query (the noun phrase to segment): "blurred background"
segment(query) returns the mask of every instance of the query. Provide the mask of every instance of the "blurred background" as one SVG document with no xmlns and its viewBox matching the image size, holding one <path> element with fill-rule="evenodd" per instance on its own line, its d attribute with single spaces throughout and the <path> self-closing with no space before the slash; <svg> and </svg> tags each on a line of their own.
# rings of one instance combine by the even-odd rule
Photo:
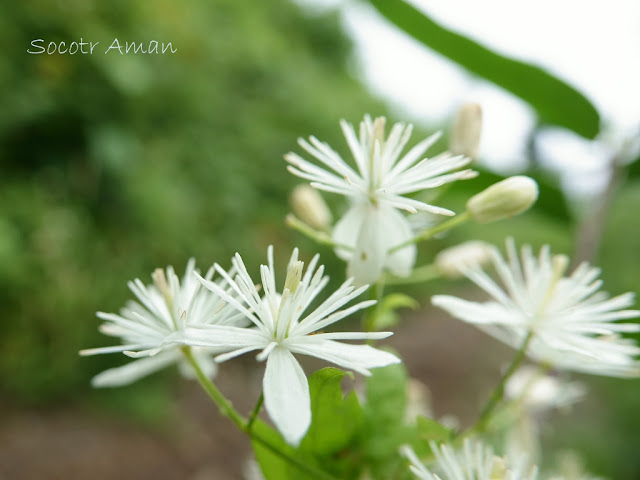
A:
<svg viewBox="0 0 640 480">
<path fill-rule="evenodd" d="M 502 246 L 507 235 L 601 265 L 607 291 L 640 291 L 640 170 L 636 145 L 640 113 L 616 115 L 616 109 L 567 72 L 550 67 L 530 53 L 517 54 L 509 41 L 489 47 L 471 26 L 480 23 L 453 11 L 436 18 L 439 6 L 426 2 L 415 8 L 399 0 L 361 2 L 196 0 L 139 2 L 62 0 L 55 2 L 33 1 L 0 5 L 0 303 L 0 479 L 72 478 L 239 478 L 250 447 L 217 413 L 198 389 L 169 370 L 122 389 L 93 391 L 88 383 L 95 373 L 126 361 L 119 354 L 80 358 L 77 350 L 112 343 L 97 332 L 96 310 L 115 312 L 131 297 L 125 282 L 137 277 L 147 283 L 154 268 L 171 264 L 180 272 L 191 255 L 204 270 L 215 260 L 225 266 L 237 250 L 249 266 L 265 260 L 266 246 L 274 243 L 282 265 L 295 244 L 307 259 L 318 249 L 335 283 L 343 279 L 344 267 L 327 248 L 319 248 L 284 225 L 289 193 L 298 180 L 286 172 L 283 154 L 297 149 L 296 138 L 313 134 L 348 157 L 337 120 L 360 121 L 364 113 L 417 123 L 414 143 L 435 129 L 446 133 L 434 152 L 444 150 L 452 115 L 463 100 L 479 101 L 490 119 L 477 165 L 482 175 L 450 189 L 440 205 L 459 211 L 467 198 L 508 173 L 524 172 L 540 181 L 541 199 L 531 212 L 510 221 L 486 226 L 465 226 L 421 249 L 421 263 L 428 263 L 440 248 L 477 237 Z M 436 412 L 471 419 L 509 353 L 473 330 L 427 309 L 431 293 L 470 288 L 462 281 L 452 284 L 426 284 L 411 291 L 425 309 L 408 314 L 392 343 L 404 357 L 410 372 L 430 386 Z M 640 382 L 583 377 L 592 394 L 569 415 L 554 420 L 554 432 L 545 432 L 549 449 L 569 447 L 581 452 L 590 471 L 611 479 L 632 480 L 640 478 Z M 252 358 L 225 364 L 218 382 L 240 408 L 250 408 L 259 388 L 260 373 L 249 368 Z M 114 40 L 171 42 L 178 52 L 154 55 L 102 53 Z M 46 42 L 101 42 L 94 54 L 27 54 L 31 40 L 42 38 Z M 462 79 L 448 101 L 429 109 L 453 69 Z M 413 91 L 401 79 L 422 78 L 427 106 L 418 91 L 407 100 L 393 93 Z M 634 63 L 623 40 L 609 56 L 620 60 L 602 69 Z M 374 43 L 389 34 L 400 39 L 394 56 Z M 589 57 L 593 47 L 574 42 L 572 51 Z M 618 75 L 608 75 L 607 89 L 621 89 Z M 338 198 L 327 198 L 338 212 L 347 208 Z M 638 97 L 629 91 L 626 106 L 633 110 Z M 515 109 L 494 107 L 508 102 L 518 104 L 527 114 Z M 572 18 L 564 19 L 565 34 L 571 38 Z M 464 346 L 465 356 L 441 347 Z M 543 6 L 541 18 L 557 18 Z M 519 44 L 537 43 L 537 38 L 519 39 Z M 427 75 L 416 73 L 431 60 Z M 498 17 L 508 25 L 510 10 Z"/>
</svg>

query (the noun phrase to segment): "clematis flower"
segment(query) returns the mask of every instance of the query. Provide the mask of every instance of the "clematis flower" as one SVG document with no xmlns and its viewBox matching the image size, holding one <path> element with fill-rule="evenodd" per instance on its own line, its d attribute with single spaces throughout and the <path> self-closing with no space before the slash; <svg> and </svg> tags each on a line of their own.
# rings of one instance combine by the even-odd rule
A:
<svg viewBox="0 0 640 480">
<path fill-rule="evenodd" d="M 492 448 L 476 440 L 465 439 L 461 450 L 457 451 L 447 443 L 439 446 L 433 442 L 430 442 L 431 451 L 435 457 L 435 465 L 428 469 L 419 459 L 413 450 L 407 446 L 403 447 L 401 451 L 410 461 L 410 469 L 416 477 L 422 480 L 536 480 L 538 471 L 535 467 L 531 469 L 526 468 L 524 462 L 511 466 L 504 458 L 494 455 Z"/>
<path fill-rule="evenodd" d="M 433 296 L 432 303 L 460 319 L 475 325 L 496 338 L 517 349 L 521 347 L 526 337 L 532 335 L 526 354 L 534 360 L 557 368 L 607 376 L 630 377 L 640 376 L 640 364 L 636 358 L 640 349 L 632 340 L 621 338 L 618 334 L 640 331 L 640 325 L 636 323 L 621 323 L 616 321 L 640 316 L 640 311 L 625 309 L 634 303 L 634 294 L 627 293 L 611 298 L 599 289 L 603 283 L 598 278 L 600 270 L 583 263 L 569 276 L 564 276 L 569 260 L 565 255 L 551 256 L 549 246 L 542 247 L 538 258 L 534 257 L 530 246 L 524 246 L 519 260 L 513 239 L 507 239 L 508 259 L 503 258 L 496 248 L 492 250 L 493 263 L 502 283 L 503 288 L 478 266 L 470 265 L 464 269 L 464 274 L 492 297 L 491 301 L 480 303 L 445 295 Z"/>
<path fill-rule="evenodd" d="M 341 121 L 341 127 L 355 161 L 357 172 L 327 144 L 312 136 L 309 140 L 299 139 L 299 146 L 333 172 L 322 169 L 294 153 L 285 155 L 289 171 L 295 175 L 308 180 L 313 188 L 343 195 L 350 199 L 351 207 L 335 226 L 332 236 L 337 246 L 336 254 L 348 263 L 347 274 L 354 277 L 357 285 L 375 282 L 385 268 L 399 276 L 408 276 L 415 262 L 416 245 L 408 245 L 390 254 L 389 250 L 410 240 L 414 236 L 410 225 L 402 211 L 413 213 L 424 211 L 440 215 L 455 215 L 452 211 L 410 198 L 405 195 L 437 187 L 455 180 L 475 177 L 476 173 L 470 170 L 456 171 L 472 160 L 461 155 L 453 156 L 447 152 L 430 159 L 422 159 L 424 152 L 438 140 L 440 133 L 432 135 L 418 144 L 401 158 L 401 154 L 411 135 L 413 125 L 395 124 L 386 138 L 384 132 L 385 120 L 382 116 L 373 121 L 367 115 L 360 124 L 359 138 L 351 124 Z"/>
<path fill-rule="evenodd" d="M 338 310 L 360 294 L 368 287 L 353 288 L 351 278 L 309 314 L 304 313 L 328 282 L 328 277 L 323 276 L 324 266 L 316 267 L 319 256 L 314 256 L 303 276 L 304 263 L 298 260 L 298 250 L 294 249 L 289 262 L 282 295 L 277 292 L 273 260 L 273 247 L 268 248 L 268 266 L 262 265 L 260 269 L 264 298 L 261 297 L 240 256 L 236 254 L 232 264 L 238 272 L 234 280 L 217 264 L 215 269 L 226 279 L 238 299 L 210 280 L 197 276 L 201 283 L 244 315 L 253 323 L 255 328 L 211 325 L 186 328 L 185 340 L 189 345 L 227 349 L 227 353 L 216 356 L 215 361 L 221 362 L 250 351 L 259 350 L 258 361 L 266 361 L 263 388 L 266 411 L 287 442 L 296 446 L 306 433 L 311 421 L 310 396 L 306 377 L 294 354 L 310 355 L 366 375 L 370 374 L 369 369 L 401 362 L 395 355 L 366 345 L 345 344 L 335 340 L 381 339 L 390 336 L 390 332 L 367 333 L 351 332 L 317 333 L 323 329 L 357 311 L 372 305 L 376 301 L 364 301 L 344 309 Z M 246 302 L 247 308 L 240 302 Z"/>
<path fill-rule="evenodd" d="M 180 334 L 187 326 L 212 324 L 244 326 L 248 323 L 245 317 L 235 309 L 228 306 L 221 298 L 202 287 L 195 277 L 195 259 L 190 259 L 181 283 L 171 266 L 164 271 L 158 268 L 152 275 L 154 284 L 146 286 L 138 279 L 127 284 L 140 303 L 131 300 L 118 314 L 98 312 L 97 317 L 105 321 L 99 328 L 103 334 L 121 338 L 122 345 L 82 350 L 80 355 L 91 355 L 116 352 L 121 352 L 137 360 L 123 366 L 106 370 L 93 378 L 91 383 L 96 387 L 109 387 L 126 385 L 176 362 L 185 376 L 193 376 L 191 368 L 184 359 L 181 349 Z M 219 349 L 196 348 L 192 351 L 206 374 L 213 376 L 217 369 L 211 354 L 221 353 Z M 211 267 L 205 276 L 210 282 L 215 271 Z M 215 283 L 222 289 L 228 287 L 223 279 Z"/>
</svg>

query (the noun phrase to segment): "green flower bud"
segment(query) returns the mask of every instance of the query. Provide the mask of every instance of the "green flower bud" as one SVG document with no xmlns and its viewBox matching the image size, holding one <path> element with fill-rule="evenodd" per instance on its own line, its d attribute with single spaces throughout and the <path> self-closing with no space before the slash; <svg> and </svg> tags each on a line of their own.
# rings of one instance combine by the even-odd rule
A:
<svg viewBox="0 0 640 480">
<path fill-rule="evenodd" d="M 519 214 L 529 209 L 537 199 L 539 191 L 537 183 L 531 178 L 524 176 L 514 176 L 499 182 L 491 186 L 470 198 L 467 203 L 466 207 L 472 219 L 478 223 L 488 223 L 506 218 L 510 218 Z"/>
<path fill-rule="evenodd" d="M 453 123 L 450 139 L 450 150 L 453 155 L 463 155 L 476 159 L 480 142 L 482 127 L 482 110 L 480 105 L 476 103 L 467 103 L 460 108 L 457 113 Z"/>
<path fill-rule="evenodd" d="M 332 216 L 324 200 L 318 191 L 307 185 L 298 185 L 293 191 L 290 198 L 291 207 L 295 215 L 312 228 L 320 230 L 326 230 L 332 222 Z"/>
</svg>

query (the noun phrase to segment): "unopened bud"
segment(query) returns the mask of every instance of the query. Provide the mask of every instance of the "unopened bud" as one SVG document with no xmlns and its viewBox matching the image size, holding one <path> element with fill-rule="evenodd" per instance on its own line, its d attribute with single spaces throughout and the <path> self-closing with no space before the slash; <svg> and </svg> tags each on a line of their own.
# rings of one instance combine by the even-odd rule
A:
<svg viewBox="0 0 640 480">
<path fill-rule="evenodd" d="M 462 277 L 464 269 L 473 265 L 482 266 L 488 263 L 491 259 L 492 247 L 487 243 L 480 241 L 469 241 L 443 250 L 435 257 L 435 265 L 439 272 L 445 277 L 453 279 Z"/>
<path fill-rule="evenodd" d="M 480 223 L 487 223 L 515 216 L 529 209 L 538 198 L 538 184 L 532 179 L 525 176 L 514 176 L 499 182 L 491 186 L 470 198 L 466 204 L 467 210 L 475 222 Z"/>
<path fill-rule="evenodd" d="M 308 225 L 319 230 L 326 230 L 331 223 L 332 219 L 331 213 L 319 192 L 308 185 L 299 185 L 293 191 L 290 197 L 290 201 L 292 209 L 295 215 Z"/>
<path fill-rule="evenodd" d="M 455 155 L 464 155 L 476 159 L 480 142 L 482 127 L 482 110 L 480 105 L 476 103 L 467 103 L 459 109 L 454 119 L 450 139 L 450 146 L 449 150 Z"/>
</svg>

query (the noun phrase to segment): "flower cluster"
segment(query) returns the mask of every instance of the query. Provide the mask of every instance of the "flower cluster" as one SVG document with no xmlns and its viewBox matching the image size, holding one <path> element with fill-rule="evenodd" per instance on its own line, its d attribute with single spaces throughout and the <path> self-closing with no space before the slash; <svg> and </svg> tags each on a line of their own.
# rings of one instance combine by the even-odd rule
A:
<svg viewBox="0 0 640 480">
<path fill-rule="evenodd" d="M 171 266 L 167 270 L 167 275 L 160 269 L 153 274 L 155 285 L 146 287 L 138 280 L 128 284 L 144 306 L 132 302 L 120 315 L 99 313 L 99 317 L 108 321 L 101 328 L 102 333 L 122 337 L 123 345 L 81 351 L 83 355 L 124 351 L 130 357 L 147 357 L 128 365 L 101 373 L 93 380 L 96 386 L 113 386 L 128 383 L 171 363 L 184 360 L 179 349 L 186 346 L 197 348 L 201 356 L 215 354 L 214 361 L 219 363 L 250 351 L 259 350 L 258 360 L 267 361 L 263 389 L 266 410 L 287 441 L 295 445 L 300 442 L 311 422 L 310 396 L 306 376 L 293 354 L 310 355 L 367 375 L 370 369 L 400 362 L 394 354 L 365 345 L 346 344 L 336 340 L 381 339 L 390 336 L 390 332 L 361 333 L 351 332 L 317 333 L 323 329 L 357 311 L 371 306 L 375 301 L 364 301 L 344 309 L 340 309 L 363 292 L 367 287 L 354 288 L 350 279 L 310 313 L 304 314 L 328 283 L 323 266 L 317 267 L 319 256 L 313 257 L 305 273 L 303 262 L 298 260 L 298 250 L 294 249 L 288 265 L 284 286 L 281 293 L 276 288 L 273 248 L 268 248 L 268 264 L 260 267 L 263 297 L 249 275 L 240 255 L 234 256 L 232 270 L 227 272 L 216 263 L 203 278 L 195 271 L 193 261 L 189 263 L 182 287 Z M 214 269 L 221 275 L 221 281 L 212 281 Z M 216 368 L 209 358 L 209 373 Z"/>
<path fill-rule="evenodd" d="M 94 387 L 125 385 L 176 362 L 184 374 L 197 378 L 222 412 L 259 444 L 311 478 L 334 478 L 300 460 L 308 457 L 316 463 L 356 452 L 358 459 L 384 457 L 387 450 L 396 455 L 401 442 L 425 440 L 419 452 L 429 449 L 433 462 L 425 465 L 410 446 L 401 448 L 413 474 L 423 480 L 533 480 L 537 479 L 538 423 L 550 410 L 570 406 L 585 394 L 580 383 L 563 383 L 550 368 L 619 377 L 640 377 L 640 347 L 625 334 L 640 332 L 640 324 L 626 321 L 640 316 L 640 310 L 631 309 L 635 297 L 630 292 L 610 298 L 601 288 L 600 271 L 584 262 L 568 275 L 569 258 L 564 255 L 553 255 L 547 245 L 536 256 L 527 244 L 518 252 L 513 238 L 506 241 L 507 256 L 485 242 L 466 242 L 435 255 L 432 263 L 414 269 L 418 243 L 468 220 L 482 225 L 514 216 L 528 210 L 538 197 L 538 183 L 526 176 L 507 178 L 470 197 L 464 213 L 420 231 L 412 227 L 406 213 L 426 212 L 430 215 L 455 215 L 451 211 L 408 196 L 477 174 L 465 168 L 478 151 L 481 112 L 476 104 L 460 111 L 451 149 L 469 156 L 446 152 L 430 159 L 422 156 L 439 138 L 439 133 L 428 137 L 403 155 L 413 126 L 396 123 L 386 136 L 384 118 L 365 117 L 358 132 L 344 120 L 340 124 L 355 163 L 350 165 L 328 145 L 312 136 L 298 144 L 328 170 L 291 153 L 285 156 L 290 172 L 311 182 L 293 191 L 291 226 L 335 249 L 336 255 L 347 262 L 348 279 L 323 300 L 321 295 L 329 281 L 316 253 L 305 267 L 296 248 L 290 256 L 282 283 L 277 285 L 273 246 L 267 249 L 267 263 L 260 266 L 257 282 L 237 252 L 228 271 L 216 263 L 202 276 L 191 259 L 181 280 L 171 267 L 154 271 L 151 286 L 137 279 L 128 285 L 138 300 L 128 302 L 119 314 L 98 312 L 101 333 L 120 339 L 120 345 L 83 350 L 82 355 L 120 352 L 136 360 L 93 377 Z M 426 387 L 407 405 L 402 395 L 389 395 L 388 385 L 412 385 L 398 366 L 380 372 L 384 389 L 371 378 L 363 404 L 353 396 L 343 398 L 338 382 L 314 398 L 318 408 L 344 416 L 345 429 L 315 421 L 310 441 L 322 451 L 316 458 L 307 442 L 298 447 L 312 424 L 311 393 L 323 380 L 308 380 L 297 355 L 312 356 L 369 377 L 372 369 L 401 363 L 399 357 L 372 344 L 393 334 L 383 330 L 399 321 L 395 309 L 416 303 L 399 292 L 382 297 L 384 283 L 407 284 L 439 278 L 454 279 L 465 276 L 491 297 L 487 302 L 474 302 L 448 295 L 434 295 L 432 303 L 518 350 L 476 422 L 463 432 L 414 415 L 415 410 L 425 415 Z M 249 419 L 237 413 L 211 380 L 221 363 L 250 352 L 257 352 L 256 359 L 265 363 L 261 395 Z M 317 190 L 344 195 L 350 199 L 350 207 L 332 228 L 332 215 Z M 324 331 L 329 327 L 357 312 L 364 312 L 365 332 Z M 263 402 L 266 412 L 288 446 L 253 428 Z M 479 438 L 490 431 L 495 438 L 501 428 L 506 432 L 506 457 L 499 456 Z M 372 299 L 357 301 L 371 282 L 378 282 Z M 386 437 L 368 443 L 365 437 L 378 435 L 378 416 Z M 363 466 L 349 471 L 349 478 L 376 470 Z M 537 368 L 520 365 L 526 356 L 540 364 Z M 484 270 L 492 264 L 497 280 Z M 568 475 L 561 478 L 586 478 L 583 474 Z M 438 445 L 433 439 L 453 441 Z"/>
</svg>

